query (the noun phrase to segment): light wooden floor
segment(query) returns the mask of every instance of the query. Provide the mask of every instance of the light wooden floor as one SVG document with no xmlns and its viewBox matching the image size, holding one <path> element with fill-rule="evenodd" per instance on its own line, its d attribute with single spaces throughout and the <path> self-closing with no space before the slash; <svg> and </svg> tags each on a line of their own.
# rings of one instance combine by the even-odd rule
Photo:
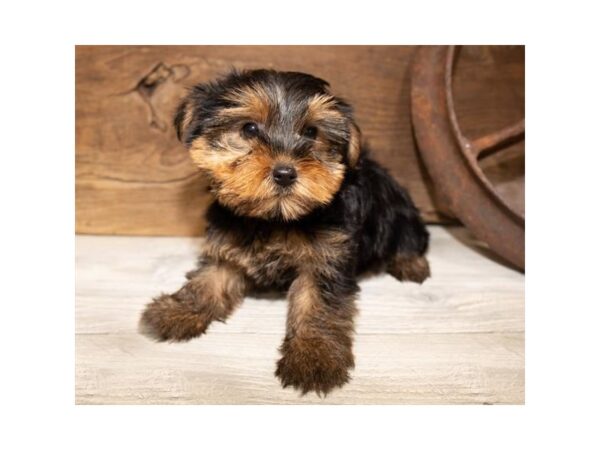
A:
<svg viewBox="0 0 600 450">
<path fill-rule="evenodd" d="M 286 303 L 284 299 L 248 299 L 226 324 L 213 323 L 207 335 L 187 343 L 155 343 L 138 333 L 138 318 L 145 304 L 161 291 L 171 292 L 183 284 L 185 272 L 193 268 L 201 240 L 189 238 L 161 238 L 76 236 L 76 403 L 81 404 L 215 404 L 332 403 L 355 404 L 405 404 L 524 403 L 524 276 L 489 258 L 476 247 L 464 229 L 431 227 L 432 239 L 429 257 L 434 277 L 421 286 L 411 283 L 399 283 L 387 274 L 362 281 L 355 344 L 356 367 L 351 383 L 322 399 L 311 393 L 302 397 L 294 391 L 281 388 L 273 373 L 285 327 Z"/>
</svg>

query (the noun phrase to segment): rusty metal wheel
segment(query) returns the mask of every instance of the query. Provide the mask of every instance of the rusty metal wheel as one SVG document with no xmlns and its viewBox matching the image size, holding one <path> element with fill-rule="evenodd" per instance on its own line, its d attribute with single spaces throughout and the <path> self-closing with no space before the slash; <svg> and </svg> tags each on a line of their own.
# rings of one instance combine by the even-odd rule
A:
<svg viewBox="0 0 600 450">
<path fill-rule="evenodd" d="M 444 207 L 450 211 L 479 239 L 485 242 L 497 254 L 524 271 L 525 266 L 525 251 L 524 247 L 525 225 L 524 213 L 509 205 L 500 195 L 481 169 L 479 162 L 482 158 L 506 148 L 506 144 L 524 138 L 525 130 L 524 120 L 496 132 L 474 139 L 468 139 L 461 131 L 455 110 L 453 92 L 453 74 L 456 52 L 455 46 L 426 46 L 418 49 L 413 63 L 411 79 L 411 106 L 413 126 L 422 158 Z"/>
</svg>

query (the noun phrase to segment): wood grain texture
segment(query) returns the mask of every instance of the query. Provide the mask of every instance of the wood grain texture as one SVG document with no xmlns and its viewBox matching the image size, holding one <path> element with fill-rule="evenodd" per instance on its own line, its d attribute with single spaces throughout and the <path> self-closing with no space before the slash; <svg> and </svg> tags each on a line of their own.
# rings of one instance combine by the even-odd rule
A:
<svg viewBox="0 0 600 450">
<path fill-rule="evenodd" d="M 200 235 L 203 228 L 203 211 L 210 199 L 205 182 L 196 172 L 170 125 L 173 112 L 187 86 L 209 80 L 233 67 L 242 68 L 264 67 L 308 72 L 330 81 L 333 91 L 354 105 L 358 121 L 376 159 L 384 163 L 401 183 L 407 187 L 428 221 L 439 222 L 442 217 L 432 198 L 431 185 L 420 162 L 412 133 L 409 110 L 409 67 L 415 46 L 77 46 L 76 51 L 76 229 L 78 233 L 145 235 Z M 522 115 L 524 100 L 524 53 L 521 47 L 498 48 L 472 47 L 464 51 L 456 77 L 457 101 L 461 119 L 469 136 L 478 136 Z M 509 163 L 489 163 L 491 174 L 502 183 L 509 183 L 523 167 L 519 158 Z M 518 192 L 509 190 L 507 196 L 519 196 Z"/>
<path fill-rule="evenodd" d="M 488 258 L 485 248 L 479 246 L 463 228 L 429 227 L 432 234 L 430 259 L 433 277 L 421 286 L 411 283 L 399 283 L 387 274 L 362 280 L 355 343 L 356 366 L 351 383 L 323 399 L 311 394 L 301 397 L 294 391 L 281 389 L 273 375 L 279 347 L 285 332 L 286 301 L 279 296 L 248 298 L 226 323 L 214 323 L 206 335 L 186 343 L 154 343 L 138 333 L 138 319 L 145 304 L 159 292 L 177 289 L 184 280 L 184 273 L 192 267 L 203 240 L 191 238 L 158 238 L 77 236 L 76 243 L 76 401 L 80 404 L 130 404 L 134 403 L 189 404 L 267 404 L 272 403 L 407 404 L 524 403 L 524 276 Z"/>
</svg>

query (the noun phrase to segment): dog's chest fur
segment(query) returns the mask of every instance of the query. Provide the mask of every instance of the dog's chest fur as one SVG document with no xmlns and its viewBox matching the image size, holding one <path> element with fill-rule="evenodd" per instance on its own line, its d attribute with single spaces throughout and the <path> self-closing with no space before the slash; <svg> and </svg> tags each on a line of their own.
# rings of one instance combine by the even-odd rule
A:
<svg viewBox="0 0 600 450">
<path fill-rule="evenodd" d="M 310 272 L 317 268 L 321 271 L 327 271 L 349 255 L 348 237 L 344 232 L 334 229 L 325 229 L 305 231 L 294 228 L 287 228 L 283 227 L 267 230 L 246 230 L 246 234 L 238 231 L 212 229 L 208 232 L 206 245 L 203 252 L 205 258 L 234 265 L 239 268 L 259 287 L 284 288 L 301 272 Z"/>
</svg>

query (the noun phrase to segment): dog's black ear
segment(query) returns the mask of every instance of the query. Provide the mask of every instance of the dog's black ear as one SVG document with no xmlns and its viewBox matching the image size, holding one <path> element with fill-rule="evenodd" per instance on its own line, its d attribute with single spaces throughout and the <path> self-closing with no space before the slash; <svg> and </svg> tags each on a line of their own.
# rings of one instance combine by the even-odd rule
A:
<svg viewBox="0 0 600 450">
<path fill-rule="evenodd" d="M 178 139 L 182 142 L 187 144 L 187 138 L 189 134 L 189 129 L 194 117 L 193 102 L 190 95 L 187 95 L 180 103 L 176 110 L 173 123 L 175 127 Z"/>
<path fill-rule="evenodd" d="M 350 124 L 350 135 L 348 147 L 347 157 L 348 163 L 350 167 L 354 167 L 358 161 L 360 156 L 361 148 L 361 132 L 359 128 L 353 119 Z"/>
</svg>

